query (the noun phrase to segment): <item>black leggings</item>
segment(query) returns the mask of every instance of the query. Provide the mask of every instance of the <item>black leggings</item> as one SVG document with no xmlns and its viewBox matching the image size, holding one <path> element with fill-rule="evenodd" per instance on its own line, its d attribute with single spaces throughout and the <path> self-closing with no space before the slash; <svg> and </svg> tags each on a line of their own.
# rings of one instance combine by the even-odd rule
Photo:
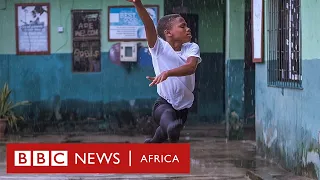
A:
<svg viewBox="0 0 320 180">
<path fill-rule="evenodd" d="M 153 138 L 149 140 L 149 142 L 154 143 L 161 143 L 167 140 L 168 138 L 169 142 L 178 142 L 180 136 L 180 132 L 182 129 L 187 119 L 188 111 L 188 109 L 179 110 L 175 110 L 166 100 L 161 97 L 159 97 L 156 101 L 153 108 L 153 118 L 155 121 L 159 126 L 156 130 L 156 131 Z"/>
</svg>

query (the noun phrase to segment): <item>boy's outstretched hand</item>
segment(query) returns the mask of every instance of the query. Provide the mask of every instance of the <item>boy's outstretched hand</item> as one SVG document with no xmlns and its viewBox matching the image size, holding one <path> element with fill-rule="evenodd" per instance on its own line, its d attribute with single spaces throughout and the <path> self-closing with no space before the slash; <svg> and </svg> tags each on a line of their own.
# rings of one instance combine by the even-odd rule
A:
<svg viewBox="0 0 320 180">
<path fill-rule="evenodd" d="M 166 72 L 163 72 L 159 75 L 155 77 L 151 77 L 147 76 L 146 78 L 150 80 L 151 81 L 153 81 L 148 85 L 151 86 L 156 85 L 166 80 L 169 76 L 168 72 L 164 71 Z"/>
</svg>

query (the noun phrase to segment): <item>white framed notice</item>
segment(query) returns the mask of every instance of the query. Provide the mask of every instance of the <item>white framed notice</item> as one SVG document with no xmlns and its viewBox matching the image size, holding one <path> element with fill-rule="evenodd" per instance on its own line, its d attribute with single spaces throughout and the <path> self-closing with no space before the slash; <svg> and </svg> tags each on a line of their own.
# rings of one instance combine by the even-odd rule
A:
<svg viewBox="0 0 320 180">
<path fill-rule="evenodd" d="M 20 55 L 39 55 L 50 54 L 50 25 L 49 21 L 50 17 L 50 3 L 21 3 L 15 5 L 15 9 L 16 41 L 16 53 Z"/>
<path fill-rule="evenodd" d="M 146 39 L 145 27 L 134 6 L 108 6 L 108 40 L 111 41 L 145 41 Z M 151 18 L 156 27 L 159 17 L 159 5 L 144 5 Z"/>
<path fill-rule="evenodd" d="M 253 62 L 258 63 L 264 62 L 263 61 L 264 35 L 263 31 L 264 33 L 264 0 L 251 0 L 252 14 L 252 48 L 253 56 L 252 58 Z"/>
</svg>

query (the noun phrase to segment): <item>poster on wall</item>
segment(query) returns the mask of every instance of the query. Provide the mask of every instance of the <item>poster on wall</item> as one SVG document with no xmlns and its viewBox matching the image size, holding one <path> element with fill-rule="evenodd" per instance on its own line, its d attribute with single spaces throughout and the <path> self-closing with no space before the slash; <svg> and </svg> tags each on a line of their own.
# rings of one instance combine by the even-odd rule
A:
<svg viewBox="0 0 320 180">
<path fill-rule="evenodd" d="M 82 41 L 73 41 L 73 71 L 76 72 L 100 72 L 101 70 L 101 60 L 100 62 L 101 57 L 100 54 L 101 54 L 100 50 L 101 46 L 99 40 L 86 40 Z"/>
<path fill-rule="evenodd" d="M 251 0 L 252 6 L 252 25 L 253 31 L 252 29 L 253 36 L 252 40 L 253 56 L 253 62 L 258 63 L 264 62 L 263 61 L 263 51 L 264 45 L 263 47 L 264 41 L 263 42 L 264 36 L 264 32 L 263 34 L 264 29 L 263 22 L 264 22 L 264 18 L 263 13 L 264 13 L 263 8 L 264 7 L 263 2 L 265 1 L 261 0 Z"/>
<path fill-rule="evenodd" d="M 29 54 L 31 55 L 46 54 L 50 54 L 50 26 L 49 22 L 50 16 L 50 5 L 47 3 L 25 3 L 21 4 L 16 4 L 15 7 L 16 41 L 16 53 L 20 55 L 25 55 Z"/>
<path fill-rule="evenodd" d="M 86 38 L 93 39 L 100 39 L 100 11 L 96 10 L 74 10 L 76 11 L 72 11 L 73 29 L 73 38 L 74 40 Z"/>
<path fill-rule="evenodd" d="M 111 41 L 124 41 L 122 40 L 131 41 L 145 41 L 146 39 L 146 35 L 144 26 L 142 21 L 137 12 L 137 11 L 134 6 L 109 6 L 108 9 L 109 14 L 108 15 L 108 40 Z M 145 6 L 155 26 L 157 26 L 157 22 L 159 17 L 159 6 L 157 5 L 147 5 Z"/>
<path fill-rule="evenodd" d="M 73 58 L 72 68 L 73 72 L 101 72 L 101 47 L 100 34 L 101 36 L 100 29 L 100 10 L 72 10 L 72 23 L 73 45 Z"/>
</svg>

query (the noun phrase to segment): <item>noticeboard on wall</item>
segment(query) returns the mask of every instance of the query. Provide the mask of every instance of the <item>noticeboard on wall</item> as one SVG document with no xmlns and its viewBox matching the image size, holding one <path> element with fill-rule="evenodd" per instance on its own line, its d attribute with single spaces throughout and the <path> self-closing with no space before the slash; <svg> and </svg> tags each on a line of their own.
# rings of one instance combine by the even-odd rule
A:
<svg viewBox="0 0 320 180">
<path fill-rule="evenodd" d="M 137 11 L 134 6 L 109 6 L 108 9 L 108 40 L 111 41 L 145 41 L 146 37 L 144 25 L 140 17 L 139 16 Z M 159 17 L 159 6 L 157 5 L 145 5 L 146 8 L 155 26 L 157 26 L 157 24 Z"/>
<path fill-rule="evenodd" d="M 15 9 L 16 43 L 16 53 L 19 55 L 39 55 L 50 54 L 50 25 L 49 21 L 50 17 L 50 3 L 20 3 L 15 5 Z"/>
<path fill-rule="evenodd" d="M 264 0 L 251 0 L 252 22 L 252 53 L 253 51 L 252 61 L 255 63 L 261 63 L 263 62 L 264 50 Z"/>
<path fill-rule="evenodd" d="M 72 10 L 72 25 L 73 43 L 72 68 L 73 72 L 77 72 L 81 73 L 88 72 L 101 72 L 101 38 L 100 10 Z"/>
</svg>

